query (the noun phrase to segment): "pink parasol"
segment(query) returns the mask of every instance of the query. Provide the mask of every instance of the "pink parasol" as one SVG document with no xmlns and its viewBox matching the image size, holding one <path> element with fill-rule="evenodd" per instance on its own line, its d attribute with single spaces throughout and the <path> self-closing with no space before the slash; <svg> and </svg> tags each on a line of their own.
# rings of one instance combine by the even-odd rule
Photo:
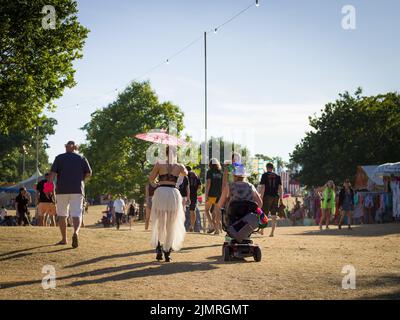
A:
<svg viewBox="0 0 400 320">
<path fill-rule="evenodd" d="M 186 144 L 186 141 L 180 138 L 173 136 L 163 131 L 160 132 L 153 132 L 143 133 L 135 135 L 136 138 L 149 142 L 162 144 L 174 146 L 182 146 Z"/>
<path fill-rule="evenodd" d="M 292 195 L 289 193 L 287 193 L 282 196 L 283 199 L 288 198 Z"/>
</svg>

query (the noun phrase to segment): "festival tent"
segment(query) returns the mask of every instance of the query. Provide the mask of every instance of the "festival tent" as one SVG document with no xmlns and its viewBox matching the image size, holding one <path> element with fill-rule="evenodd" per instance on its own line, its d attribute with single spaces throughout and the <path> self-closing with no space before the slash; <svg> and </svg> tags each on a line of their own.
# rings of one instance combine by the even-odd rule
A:
<svg viewBox="0 0 400 320">
<path fill-rule="evenodd" d="M 21 187 L 25 187 L 32 197 L 32 199 L 35 199 L 34 195 L 36 183 L 44 178 L 44 177 L 40 172 L 38 169 L 37 172 L 32 175 L 31 177 L 16 184 L 8 187 L 4 187 L 0 188 L 0 205 L 5 206 L 9 205 L 12 201 L 17 195 Z"/>
<path fill-rule="evenodd" d="M 374 172 L 375 177 L 381 178 L 384 176 L 388 176 L 392 175 L 399 176 L 400 174 L 400 162 L 396 162 L 398 163 L 388 163 L 377 166 Z"/>
<path fill-rule="evenodd" d="M 370 190 L 371 191 L 379 189 L 382 189 L 384 185 L 383 179 L 381 177 L 377 177 L 375 174 L 375 169 L 379 166 L 377 165 L 368 165 L 366 166 L 357 166 L 357 170 L 354 184 L 354 188 L 359 190 L 364 189 Z"/>
</svg>

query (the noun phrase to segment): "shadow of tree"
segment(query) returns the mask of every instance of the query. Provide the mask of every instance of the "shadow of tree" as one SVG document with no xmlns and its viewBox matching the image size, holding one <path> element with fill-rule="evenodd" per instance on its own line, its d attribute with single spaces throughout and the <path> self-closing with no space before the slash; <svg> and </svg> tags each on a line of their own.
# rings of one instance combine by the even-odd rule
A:
<svg viewBox="0 0 400 320">
<path fill-rule="evenodd" d="M 199 271 L 206 271 L 218 269 L 218 265 L 227 264 L 243 263 L 243 261 L 236 261 L 224 262 L 221 256 L 213 256 L 213 257 L 206 258 L 211 261 L 203 262 L 174 262 L 170 263 L 150 262 L 145 262 L 112 267 L 103 268 L 65 276 L 61 277 L 57 277 L 57 281 L 62 280 L 67 280 L 77 278 L 84 278 L 96 276 L 101 276 L 118 272 L 124 272 L 117 274 L 103 277 L 99 279 L 81 280 L 75 281 L 67 286 L 78 286 L 103 283 L 111 281 L 121 281 L 136 278 L 155 276 L 167 276 L 172 274 Z M 29 281 L 24 281 L 5 283 L 0 285 L 0 290 L 35 284 L 41 284 L 42 280 L 27 280 Z"/>
<path fill-rule="evenodd" d="M 28 251 L 35 250 L 35 249 L 39 249 L 47 247 L 51 247 L 55 245 L 43 245 L 41 246 L 32 247 L 18 250 L 16 250 L 12 251 L 3 253 L 0 254 L 0 257 L 21 253 Z"/>
<path fill-rule="evenodd" d="M 374 300 L 381 299 L 400 300 L 400 274 L 387 274 L 378 278 L 364 277 L 357 277 L 357 283 L 361 283 L 362 287 L 377 288 L 381 288 L 383 287 L 394 288 L 389 292 L 380 293 L 372 295 L 366 295 L 358 299 L 369 299 Z"/>
<path fill-rule="evenodd" d="M 23 253 L 23 252 L 10 256 L 0 259 L 0 262 L 3 261 L 18 259 L 33 255 L 44 254 L 54 253 L 71 250 L 73 249 L 72 247 L 68 247 L 68 248 L 59 249 L 59 250 L 48 251 L 30 252 Z M 43 246 L 39 248 L 48 247 L 50 246 Z"/>
<path fill-rule="evenodd" d="M 286 235 L 291 236 L 345 236 L 368 237 L 372 237 L 385 236 L 395 234 L 400 234 L 400 224 L 394 224 L 371 225 L 361 225 L 353 226 L 353 230 L 349 230 L 344 226 L 341 230 L 336 227 L 338 226 L 332 226 L 331 229 L 319 231 L 318 227 L 314 227 L 317 229 L 311 231 L 299 232 L 288 234 Z"/>
<path fill-rule="evenodd" d="M 149 249 L 151 250 L 138 251 L 134 252 L 122 253 L 112 255 L 104 256 L 97 257 L 89 260 L 79 262 L 65 267 L 66 269 L 71 268 L 79 267 L 85 265 L 97 263 L 101 261 L 113 259 L 132 257 L 142 255 L 155 253 L 155 249 Z M 222 244 L 216 244 L 212 245 L 203 246 L 189 247 L 185 247 L 180 250 L 181 252 L 205 248 L 218 247 L 222 246 Z"/>
</svg>

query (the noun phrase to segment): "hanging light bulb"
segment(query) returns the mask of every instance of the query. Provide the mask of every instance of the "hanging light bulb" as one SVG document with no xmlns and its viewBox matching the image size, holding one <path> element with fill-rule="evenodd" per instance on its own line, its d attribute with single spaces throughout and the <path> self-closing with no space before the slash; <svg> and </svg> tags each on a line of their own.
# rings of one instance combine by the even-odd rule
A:
<svg viewBox="0 0 400 320">
<path fill-rule="evenodd" d="M 169 64 L 169 59 L 167 59 L 166 62 L 166 64 Z"/>
<path fill-rule="evenodd" d="M 258 8 L 259 4 L 259 0 L 256 0 L 256 5 Z"/>
<path fill-rule="evenodd" d="M 214 34 L 217 34 L 218 30 L 216 27 L 214 30 Z"/>
</svg>

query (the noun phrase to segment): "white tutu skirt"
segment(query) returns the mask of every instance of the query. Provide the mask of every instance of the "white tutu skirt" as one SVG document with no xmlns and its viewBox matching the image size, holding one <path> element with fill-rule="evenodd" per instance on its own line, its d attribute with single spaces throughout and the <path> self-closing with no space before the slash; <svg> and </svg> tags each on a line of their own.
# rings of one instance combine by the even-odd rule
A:
<svg viewBox="0 0 400 320">
<path fill-rule="evenodd" d="M 156 248 L 159 241 L 163 246 L 163 250 L 167 251 L 172 248 L 175 251 L 181 250 L 186 231 L 184 226 L 185 220 L 185 214 L 183 209 L 182 198 L 178 189 L 169 187 L 161 187 L 163 186 L 157 188 L 152 199 L 151 217 L 152 225 L 152 243 L 153 248 Z"/>
</svg>

